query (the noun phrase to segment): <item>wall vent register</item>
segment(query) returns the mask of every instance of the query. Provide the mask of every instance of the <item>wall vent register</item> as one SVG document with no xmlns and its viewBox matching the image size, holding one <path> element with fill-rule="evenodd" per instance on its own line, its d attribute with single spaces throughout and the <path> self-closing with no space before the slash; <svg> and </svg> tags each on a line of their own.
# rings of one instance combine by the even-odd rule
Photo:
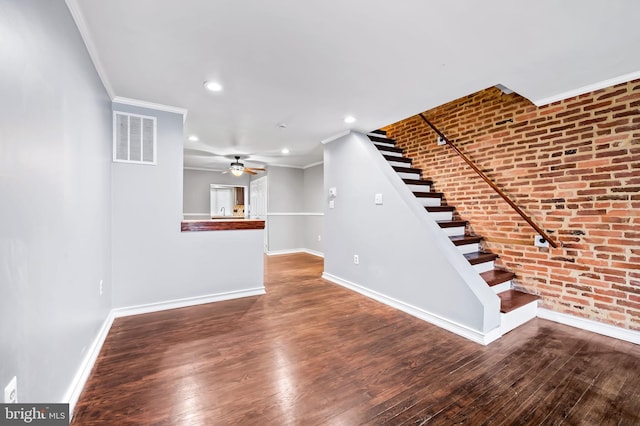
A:
<svg viewBox="0 0 640 426">
<path fill-rule="evenodd" d="M 118 112 L 114 112 L 113 119 L 113 162 L 120 162 L 156 165 L 156 118 L 154 117 Z"/>
</svg>

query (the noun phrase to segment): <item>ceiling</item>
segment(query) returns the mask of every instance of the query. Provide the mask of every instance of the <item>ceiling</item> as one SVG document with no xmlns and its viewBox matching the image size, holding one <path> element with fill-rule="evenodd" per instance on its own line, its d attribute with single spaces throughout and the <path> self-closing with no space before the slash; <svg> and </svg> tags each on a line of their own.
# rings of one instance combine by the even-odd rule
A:
<svg viewBox="0 0 640 426">
<path fill-rule="evenodd" d="M 66 0 L 102 79 L 112 99 L 123 98 L 187 109 L 184 135 L 185 167 L 223 169 L 231 161 L 221 156 L 251 153 L 247 165 L 269 164 L 302 167 L 322 161 L 321 141 L 351 128 L 367 132 L 490 86 L 501 84 L 540 105 L 598 88 L 640 77 L 640 24 L 640 3 L 636 0 L 541 0 L 535 1 L 489 0 L 430 1 L 422 0 L 267 0 Z M 218 81 L 224 89 L 216 93 L 204 90 L 204 81 Z M 351 125 L 343 121 L 348 114 L 357 118 Z M 188 141 L 189 135 L 197 135 L 199 142 Z M 287 156 L 281 153 L 283 147 L 291 151 Z"/>
</svg>

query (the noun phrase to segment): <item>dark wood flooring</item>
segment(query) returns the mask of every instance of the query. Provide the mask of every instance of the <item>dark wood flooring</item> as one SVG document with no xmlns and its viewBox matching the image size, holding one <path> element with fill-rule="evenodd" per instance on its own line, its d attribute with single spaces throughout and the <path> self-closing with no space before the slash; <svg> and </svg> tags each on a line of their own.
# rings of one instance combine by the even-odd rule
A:
<svg viewBox="0 0 640 426">
<path fill-rule="evenodd" d="M 640 425 L 640 346 L 624 342 L 535 318 L 486 348 L 321 279 L 322 259 L 305 254 L 270 257 L 266 260 L 267 295 L 117 319 L 112 328 L 75 411 L 73 425 L 357 425 L 362 424 L 421 425 L 483 424 L 502 425 Z"/>
</svg>

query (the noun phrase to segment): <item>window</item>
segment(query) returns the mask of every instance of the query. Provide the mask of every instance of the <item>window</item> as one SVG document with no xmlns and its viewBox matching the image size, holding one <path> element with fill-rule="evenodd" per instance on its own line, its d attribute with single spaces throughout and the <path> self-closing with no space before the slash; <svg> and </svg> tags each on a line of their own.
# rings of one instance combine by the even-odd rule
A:
<svg viewBox="0 0 640 426">
<path fill-rule="evenodd" d="M 156 118 L 147 116 L 118 112 L 114 112 L 113 121 L 113 132 L 114 136 L 113 145 L 113 162 L 121 162 L 156 165 Z"/>
</svg>

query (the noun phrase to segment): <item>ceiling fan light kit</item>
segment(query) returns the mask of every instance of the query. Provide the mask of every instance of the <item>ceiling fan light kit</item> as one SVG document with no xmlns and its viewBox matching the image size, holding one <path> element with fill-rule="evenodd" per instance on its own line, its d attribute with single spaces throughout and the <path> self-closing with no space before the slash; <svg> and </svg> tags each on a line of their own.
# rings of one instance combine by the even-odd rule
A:
<svg viewBox="0 0 640 426">
<path fill-rule="evenodd" d="M 240 156 L 235 156 L 235 161 L 230 164 L 229 170 L 233 175 L 237 177 L 241 176 L 245 172 L 249 174 L 253 175 L 257 174 L 257 172 L 266 170 L 263 168 L 253 168 L 245 167 L 243 163 L 240 162 Z M 226 171 L 222 173 L 226 173 Z"/>
</svg>

